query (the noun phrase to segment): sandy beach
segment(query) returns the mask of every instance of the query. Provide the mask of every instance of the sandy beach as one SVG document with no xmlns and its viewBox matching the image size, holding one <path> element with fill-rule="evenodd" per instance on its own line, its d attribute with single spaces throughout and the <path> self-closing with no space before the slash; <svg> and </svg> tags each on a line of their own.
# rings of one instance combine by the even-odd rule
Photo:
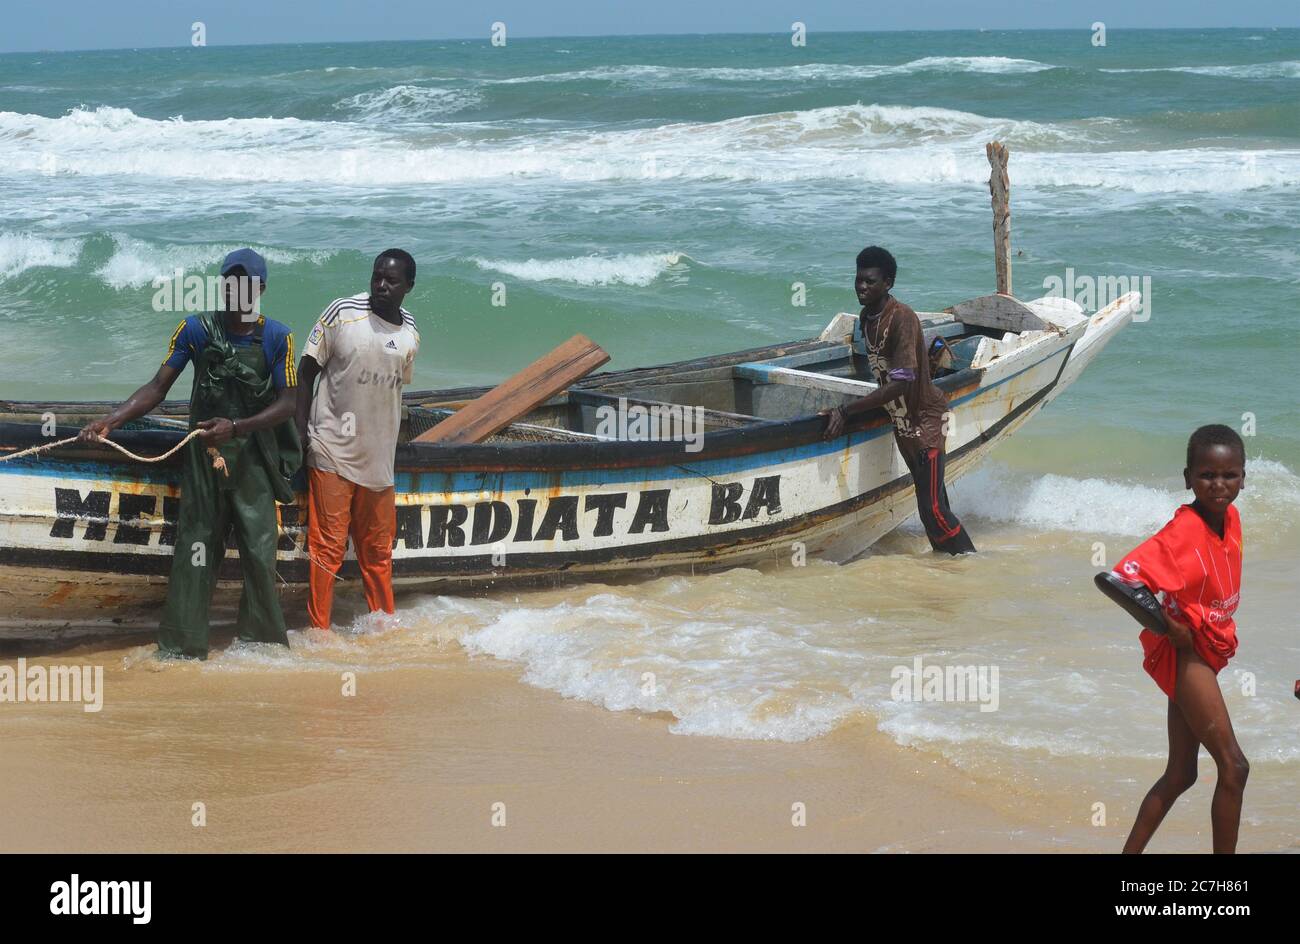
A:
<svg viewBox="0 0 1300 944">
<path fill-rule="evenodd" d="M 673 735 L 665 716 L 610 711 L 520 684 L 517 669 L 490 659 L 472 658 L 450 643 L 418 667 L 357 666 L 355 696 L 345 696 L 343 674 L 318 664 L 293 672 L 235 670 L 219 658 L 207 664 L 154 664 L 145 645 L 113 648 L 85 646 L 42 657 L 27 651 L 27 664 L 105 665 L 104 707 L 95 714 L 71 704 L 8 704 L 0 718 L 0 829 L 6 851 L 786 851 L 1107 851 L 1121 844 L 1131 810 L 1112 810 L 1108 827 L 1090 826 L 1088 802 L 971 776 L 932 752 L 898 746 L 865 721 L 842 725 L 828 736 L 796 744 Z M 1157 847 L 1193 847 L 1206 839 L 1190 826 L 1207 805 L 1198 797 L 1162 831 Z M 335 641 L 297 637 L 307 659 L 334 651 Z M 193 825 L 201 802 L 207 825 Z"/>
<path fill-rule="evenodd" d="M 1086 832 L 1029 826 L 1023 805 L 1013 817 L 975 781 L 933 756 L 895 746 L 864 723 L 811 743 L 787 744 L 673 736 L 664 717 L 606 711 L 523 686 L 506 667 L 447 651 L 427 670 L 360 672 L 356 697 L 343 697 L 339 677 L 321 671 L 285 684 L 265 674 L 243 676 L 186 665 L 109 667 L 105 708 L 96 716 L 71 705 L 7 706 L 0 790 L 7 851 L 320 851 L 747 850 L 752 851 L 994 849 L 1045 849 L 1084 842 Z M 207 826 L 190 825 L 196 801 L 207 804 Z M 796 804 L 804 804 L 806 826 L 796 827 Z"/>
</svg>

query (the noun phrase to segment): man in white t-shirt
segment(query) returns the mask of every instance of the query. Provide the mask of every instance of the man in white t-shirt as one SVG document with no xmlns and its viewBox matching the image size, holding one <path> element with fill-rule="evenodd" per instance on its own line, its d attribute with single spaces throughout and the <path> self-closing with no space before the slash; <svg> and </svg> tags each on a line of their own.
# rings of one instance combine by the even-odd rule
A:
<svg viewBox="0 0 1300 944">
<path fill-rule="evenodd" d="M 415 283 L 416 263 L 406 251 L 390 248 L 375 258 L 369 292 L 335 300 L 328 306 L 310 332 L 299 367 L 298 426 L 306 451 L 309 487 L 308 550 L 311 558 L 308 612 L 312 626 L 329 630 L 334 586 L 350 533 L 370 610 L 394 613 L 391 571 L 391 551 L 396 528 L 394 476 L 394 457 L 400 424 L 402 386 L 410 383 L 420 337 L 413 317 L 400 304 Z"/>
</svg>

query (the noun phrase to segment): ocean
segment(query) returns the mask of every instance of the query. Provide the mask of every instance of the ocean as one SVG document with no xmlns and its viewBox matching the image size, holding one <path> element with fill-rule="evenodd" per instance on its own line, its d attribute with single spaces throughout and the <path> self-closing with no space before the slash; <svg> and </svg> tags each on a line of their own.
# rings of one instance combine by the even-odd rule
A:
<svg viewBox="0 0 1300 944">
<path fill-rule="evenodd" d="M 1142 671 L 1136 628 L 1091 588 L 1091 576 L 1159 528 L 1182 501 L 1183 445 L 1196 425 L 1224 422 L 1245 432 L 1250 463 L 1240 507 L 1247 542 L 1239 653 L 1220 680 L 1252 773 L 1242 834 L 1260 849 L 1300 845 L 1292 782 L 1300 759 L 1299 648 L 1293 625 L 1300 504 L 1300 416 L 1293 325 L 1300 271 L 1300 30 L 1111 31 L 1103 48 L 1085 31 L 810 34 L 803 48 L 781 35 L 529 39 L 158 49 L 0 55 L 0 399 L 121 399 L 154 374 L 180 315 L 154 311 L 155 277 L 212 272 L 227 250 L 252 244 L 269 259 L 265 312 L 304 335 L 329 300 L 364 290 L 373 255 L 393 245 L 413 252 L 420 271 L 407 303 L 422 331 L 416 388 L 495 382 L 579 330 L 595 339 L 621 369 L 815 335 L 838 311 L 853 310 L 853 257 L 866 244 L 886 245 L 900 261 L 895 295 L 928 312 L 995 289 L 985 141 L 1009 145 L 1015 294 L 1030 299 L 1057 283 L 1126 278 L 1148 287 L 1149 320 L 1129 326 L 1069 391 L 949 491 L 981 554 L 953 561 L 932 556 L 914 519 L 856 562 L 468 597 L 406 597 L 381 633 L 362 620 L 341 650 L 364 665 L 418 667 L 431 644 L 514 666 L 522 683 L 614 710 L 666 714 L 677 735 L 803 742 L 865 720 L 901 743 L 1016 791 L 1045 792 L 1085 819 L 1095 797 L 1133 806 L 1162 767 L 1165 700 Z M 996 712 L 971 704 L 901 702 L 891 696 L 891 671 L 920 657 L 930 664 L 997 666 L 1001 689 Z M 287 674 L 320 670 L 310 648 L 285 655 L 233 647 L 204 670 Z M 1206 759 L 1191 807 L 1206 822 L 1214 772 Z M 1185 835 L 1187 847 L 1209 846 L 1205 830 Z"/>
</svg>

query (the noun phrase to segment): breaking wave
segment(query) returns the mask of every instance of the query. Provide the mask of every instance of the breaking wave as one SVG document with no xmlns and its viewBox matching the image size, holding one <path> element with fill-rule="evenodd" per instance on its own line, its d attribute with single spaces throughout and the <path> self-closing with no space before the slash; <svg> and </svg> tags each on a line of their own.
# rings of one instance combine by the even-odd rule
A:
<svg viewBox="0 0 1300 944">
<path fill-rule="evenodd" d="M 1116 68 L 1099 70 L 1110 73 L 1138 73 L 1169 72 L 1244 79 L 1261 79 L 1300 78 L 1300 60 L 1290 60 L 1262 63 L 1231 65 L 1162 67 L 1144 68 Z"/>
<path fill-rule="evenodd" d="M 63 268 L 75 267 L 80 257 L 84 244 L 82 239 L 68 239 L 46 238 L 30 234 L 0 231 L 0 281 L 10 279 L 31 269 L 44 267 Z"/>
<path fill-rule="evenodd" d="M 1190 500 L 1189 492 L 1098 478 L 1081 478 L 1052 474 L 1033 476 L 1014 474 L 1006 467 L 995 463 L 982 467 L 961 480 L 959 510 L 985 519 L 1018 524 L 1037 531 L 1059 531 L 1144 537 L 1155 533 L 1171 519 L 1176 508 Z M 1247 462 L 1247 486 L 1236 503 L 1243 516 L 1259 520 L 1294 521 L 1300 514 L 1300 476 L 1279 461 L 1254 457 Z"/>
<path fill-rule="evenodd" d="M 848 81 L 928 72 L 943 73 L 1022 74 L 1048 70 L 1057 67 L 1040 61 L 998 56 L 924 57 L 901 64 L 858 64 L 820 63 L 752 68 L 637 65 L 606 66 L 580 70 L 489 80 L 490 84 L 521 84 L 547 82 L 607 81 L 631 85 L 649 83 L 661 86 L 688 85 L 701 82 L 769 82 L 773 81 L 822 82 Z"/>
<path fill-rule="evenodd" d="M 628 130 L 519 131 L 502 139 L 480 140 L 446 125 L 415 138 L 361 123 L 306 121 L 292 118 L 198 121 L 145 119 L 119 108 L 76 110 L 58 119 L 0 112 L 0 163 L 9 174 L 49 174 L 47 155 L 54 155 L 53 173 L 96 177 L 108 175 L 253 183 L 300 183 L 346 187 L 473 183 L 525 178 L 577 182 L 703 180 L 775 182 L 850 179 L 889 185 L 984 184 L 988 174 L 982 142 L 997 137 L 1017 148 L 1016 181 L 1021 186 L 1117 189 L 1141 193 L 1215 193 L 1300 185 L 1300 153 L 1288 150 L 1244 151 L 1214 148 L 1143 151 L 1105 149 L 1106 118 L 1056 124 L 998 118 L 939 108 L 872 105 L 851 105 Z"/>
<path fill-rule="evenodd" d="M 393 87 L 359 93 L 339 101 L 335 108 L 361 120 L 392 119 L 403 121 L 416 121 L 445 116 L 473 107 L 481 102 L 481 95 L 474 89 L 453 89 L 408 85 L 399 85 Z"/>
<path fill-rule="evenodd" d="M 682 264 L 688 257 L 682 253 L 665 253 L 625 254 L 607 257 L 593 255 L 557 259 L 517 261 L 475 258 L 471 260 L 481 269 L 501 272 L 512 277 L 528 281 L 560 281 L 583 285 L 615 285 L 646 286 L 672 267 Z"/>
</svg>

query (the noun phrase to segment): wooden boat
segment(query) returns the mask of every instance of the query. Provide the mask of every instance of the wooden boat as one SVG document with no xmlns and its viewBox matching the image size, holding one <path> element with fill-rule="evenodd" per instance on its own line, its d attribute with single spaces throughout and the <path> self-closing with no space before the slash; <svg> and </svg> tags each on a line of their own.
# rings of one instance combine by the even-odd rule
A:
<svg viewBox="0 0 1300 944">
<path fill-rule="evenodd" d="M 840 439 L 825 441 L 818 411 L 863 396 L 876 386 L 853 371 L 847 340 L 853 316 L 840 314 L 815 338 L 653 367 L 592 374 L 484 443 L 463 447 L 408 442 L 486 388 L 408 392 L 396 458 L 398 531 L 393 555 L 397 588 L 434 591 L 711 568 L 818 557 L 841 561 L 859 554 L 915 511 L 912 484 L 883 411 L 857 416 Z M 0 637 L 151 626 L 165 593 L 180 499 L 176 461 L 145 466 L 96 444 L 64 448 L 0 463 Z M 1043 299 L 1020 306 L 1022 321 L 1010 326 L 996 305 L 973 304 L 922 317 L 927 338 L 947 338 L 956 360 L 936 382 L 949 398 L 948 476 L 957 479 L 1067 387 L 1138 309 L 1141 297 L 1132 292 L 1090 317 L 1069 300 Z M 0 402 L 0 456 L 72 434 L 112 404 Z M 140 455 L 161 455 L 183 435 L 186 403 L 171 402 L 113 438 Z M 305 496 L 282 507 L 279 572 L 290 595 L 306 584 L 310 563 L 305 543 Z M 219 595 L 237 596 L 239 571 L 232 546 L 220 573 Z M 638 441 L 657 416 L 661 427 L 656 441 Z M 356 579 L 355 561 L 348 561 L 342 578 Z"/>
</svg>

